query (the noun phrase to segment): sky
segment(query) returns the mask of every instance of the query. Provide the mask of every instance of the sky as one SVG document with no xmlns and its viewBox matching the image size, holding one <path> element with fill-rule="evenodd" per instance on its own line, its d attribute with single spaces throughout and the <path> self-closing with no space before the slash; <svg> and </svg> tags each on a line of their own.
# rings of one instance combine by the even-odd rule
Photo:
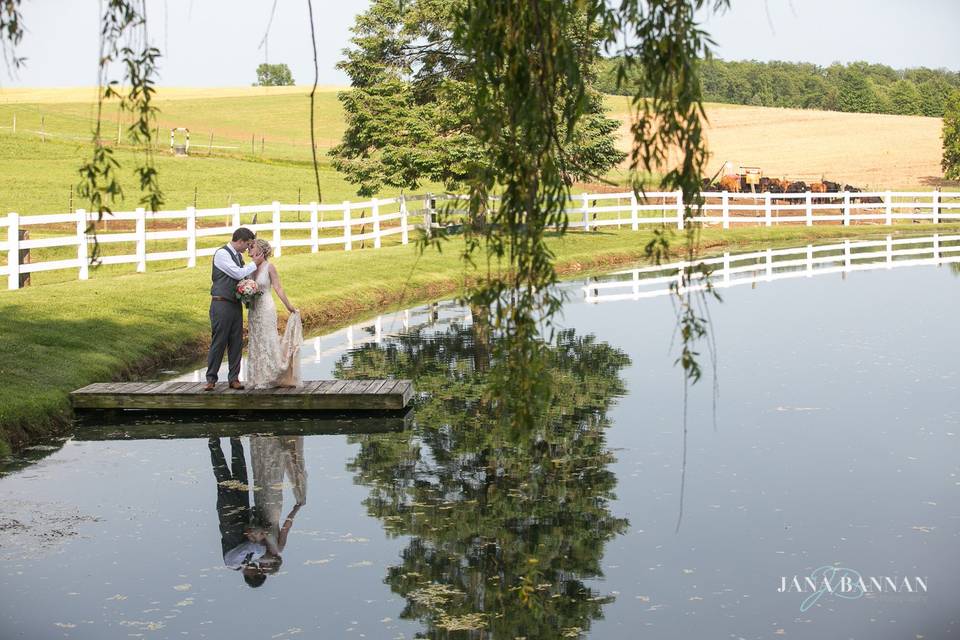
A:
<svg viewBox="0 0 960 640">
<path fill-rule="evenodd" d="M 732 7 L 721 15 L 704 15 L 703 25 L 716 42 L 715 55 L 728 60 L 754 59 L 812 62 L 820 65 L 861 60 L 902 68 L 923 66 L 960 71 L 960 41 L 955 32 L 960 22 L 960 0 L 731 0 Z M 310 84 L 314 77 L 306 1 L 278 0 L 266 46 L 261 46 L 273 3 L 269 0 L 147 0 L 150 39 L 162 53 L 159 85 L 164 86 L 249 86 L 255 79 L 255 68 L 263 61 L 289 64 L 297 84 Z M 27 30 L 18 53 L 28 58 L 25 68 L 12 77 L 7 69 L 0 68 L 0 87 L 90 86 L 96 83 L 99 2 L 95 0 L 23 0 L 22 9 Z M 348 45 L 354 17 L 368 6 L 367 0 L 314 0 L 320 85 L 349 85 L 348 77 L 334 67 Z"/>
</svg>

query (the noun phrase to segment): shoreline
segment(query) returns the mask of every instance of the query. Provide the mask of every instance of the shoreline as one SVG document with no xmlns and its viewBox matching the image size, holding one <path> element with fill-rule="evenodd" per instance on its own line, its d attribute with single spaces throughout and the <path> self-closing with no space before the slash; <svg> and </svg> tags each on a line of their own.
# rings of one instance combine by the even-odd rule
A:
<svg viewBox="0 0 960 640">
<path fill-rule="evenodd" d="M 180 338 L 174 343 L 161 332 L 144 340 L 136 323 L 122 323 L 124 306 L 114 298 L 94 307 L 102 318 L 87 317 L 84 323 L 117 324 L 110 362 L 93 367 L 71 362 L 77 370 L 68 370 L 52 389 L 30 379 L 21 383 L 20 395 L 9 391 L 3 401 L 15 403 L 0 412 L 0 455 L 21 451 L 29 445 L 67 433 L 73 424 L 68 392 L 92 382 L 129 381 L 152 376 L 165 369 L 184 368 L 186 362 L 201 362 L 210 344 L 205 312 L 192 303 L 205 301 L 205 270 L 198 268 L 91 280 L 100 288 L 122 288 L 127 280 L 142 286 L 174 279 L 179 284 L 202 287 L 181 301 L 183 312 L 189 314 L 182 327 L 164 327 Z M 453 238 L 439 255 L 432 247 L 419 256 L 412 246 L 322 254 L 293 254 L 282 259 L 285 287 L 302 311 L 305 334 L 314 335 L 330 332 L 376 313 L 384 313 L 455 296 L 462 292 L 468 276 L 453 245 L 461 243 Z M 960 232 L 960 224 L 886 226 L 882 227 L 745 227 L 728 230 L 704 229 L 700 237 L 700 255 L 770 246 L 786 246 L 843 238 L 895 235 L 904 236 Z M 617 231 L 586 234 L 575 233 L 551 240 L 557 272 L 561 280 L 570 280 L 640 262 L 649 232 Z M 48 299 L 50 305 L 69 306 L 71 294 L 82 288 L 67 282 L 0 294 L 0 315 L 19 302 L 17 296 Z M 34 344 L 27 343 L 13 353 L 14 373 L 27 374 L 31 368 L 31 350 L 45 351 L 52 335 L 61 334 L 46 327 Z M 325 265 L 341 268 L 339 282 L 320 294 L 308 295 L 309 286 L 324 285 Z M 142 317 L 152 319 L 167 312 L 162 299 L 139 300 Z M 69 345 L 78 350 L 78 355 L 97 361 L 106 359 L 98 347 L 81 342 Z M 354 263 L 379 264 L 385 278 L 378 281 L 375 273 L 357 278 Z M 5 327 L 16 334 L 18 321 L 29 324 L 14 312 Z M 681 237 L 674 237 L 671 255 L 677 255 L 684 247 Z M 104 303 L 117 305 L 119 318 L 104 313 Z M 124 331 L 140 342 L 128 345 L 123 340 Z M 60 332 L 75 331 L 73 318 Z M 43 396 L 37 405 L 31 405 L 31 394 Z M 0 373 L 8 374 L 8 369 L 0 364 Z M 440 267 L 423 276 L 428 267 Z M 415 271 L 422 261 L 424 271 Z M 89 302 L 90 292 L 82 300 Z"/>
</svg>

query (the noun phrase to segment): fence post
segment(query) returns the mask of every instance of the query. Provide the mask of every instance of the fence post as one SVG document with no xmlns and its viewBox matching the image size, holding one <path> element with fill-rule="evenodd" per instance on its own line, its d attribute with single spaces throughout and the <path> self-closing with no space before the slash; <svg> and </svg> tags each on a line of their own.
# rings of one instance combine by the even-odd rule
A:
<svg viewBox="0 0 960 640">
<path fill-rule="evenodd" d="M 19 257 L 20 253 L 19 246 L 20 242 L 19 237 L 19 214 L 11 212 L 8 216 L 8 289 L 14 290 L 20 288 Z"/>
<path fill-rule="evenodd" d="M 582 208 L 584 228 L 585 231 L 589 231 L 589 214 L 588 210 L 589 206 L 588 201 L 588 194 L 584 193 L 582 195 Z"/>
<path fill-rule="evenodd" d="M 319 229 L 318 224 L 318 203 L 314 201 L 310 203 L 310 213 L 311 235 L 311 252 L 314 253 L 318 252 L 319 248 L 319 244 L 318 233 Z"/>
<path fill-rule="evenodd" d="M 939 234 L 933 234 L 933 257 L 935 261 L 939 261 L 940 257 L 940 249 Z"/>
<path fill-rule="evenodd" d="M 730 268 L 730 252 L 724 252 L 723 257 L 722 267 L 723 271 L 723 282 L 725 285 L 729 285 L 731 279 Z"/>
<path fill-rule="evenodd" d="M 684 230 L 684 210 L 683 195 L 682 191 L 676 191 L 676 206 L 677 230 Z"/>
<path fill-rule="evenodd" d="M 637 231 L 639 227 L 638 216 L 638 201 L 635 192 L 631 192 L 631 216 L 632 230 Z"/>
<path fill-rule="evenodd" d="M 940 221 L 940 194 L 939 190 L 934 190 L 932 198 L 932 218 L 933 224 L 938 224 Z"/>
<path fill-rule="evenodd" d="M 343 215 L 344 237 L 344 250 L 349 252 L 352 248 L 351 235 L 351 220 L 350 201 L 343 201 Z"/>
<path fill-rule="evenodd" d="M 765 261 L 766 271 L 766 280 L 771 282 L 773 274 L 773 258 L 772 249 L 768 248 L 766 251 Z"/>
<path fill-rule="evenodd" d="M 432 193 L 426 193 L 424 220 L 425 232 L 428 238 L 432 236 L 432 227 L 435 211 L 435 200 Z"/>
<path fill-rule="evenodd" d="M 887 191 L 884 199 L 885 205 L 886 225 L 891 226 L 893 217 L 892 208 L 892 193 L 889 191 Z"/>
<path fill-rule="evenodd" d="M 280 221 L 281 223 L 280 212 L 280 203 L 277 201 L 272 201 L 272 219 L 273 253 L 276 257 L 280 257 L 282 252 L 281 232 Z"/>
<path fill-rule="evenodd" d="M 886 239 L 886 265 L 888 269 L 892 268 L 893 249 L 892 236 L 887 234 Z"/>
<path fill-rule="evenodd" d="M 374 236 L 374 248 L 377 249 L 381 248 L 380 224 L 379 203 L 375 197 L 372 201 L 373 230 Z"/>
<path fill-rule="evenodd" d="M 844 265 L 845 269 L 849 270 L 852 264 L 851 245 L 849 239 L 844 239 Z"/>
<path fill-rule="evenodd" d="M 408 230 L 407 226 L 408 222 L 407 218 L 408 216 L 405 197 L 402 193 L 399 198 L 400 202 L 400 208 L 401 240 L 403 245 L 408 244 Z"/>
<path fill-rule="evenodd" d="M 89 278 L 89 258 L 87 238 L 87 226 L 86 211 L 79 208 L 76 212 L 76 229 L 78 245 L 77 257 L 78 259 L 78 280 L 86 280 Z"/>
<path fill-rule="evenodd" d="M 845 191 L 843 193 L 843 226 L 850 226 L 850 196 L 849 192 Z"/>
<path fill-rule="evenodd" d="M 235 203 L 231 206 L 232 210 L 232 225 L 235 229 L 240 227 L 240 205 L 237 203 Z"/>
<path fill-rule="evenodd" d="M 813 245 L 808 244 L 806 251 L 806 275 L 808 278 L 813 276 Z"/>
<path fill-rule="evenodd" d="M 806 216 L 806 226 L 813 226 L 812 194 L 809 190 L 805 192 Z"/>
<path fill-rule="evenodd" d="M 729 193 L 726 191 L 722 191 L 722 229 L 729 229 Z"/>
<path fill-rule="evenodd" d="M 196 208 L 189 205 L 186 209 L 187 219 L 186 217 L 187 229 L 187 246 L 188 258 L 187 267 L 192 268 L 196 267 L 197 259 L 197 245 L 196 222 Z"/>
<path fill-rule="evenodd" d="M 146 241 L 145 218 L 145 211 L 142 207 L 136 209 L 136 251 L 137 263 L 136 272 L 141 273 L 146 271 Z"/>
<path fill-rule="evenodd" d="M 772 227 L 772 210 L 771 193 L 768 191 L 764 192 L 765 200 L 765 227 Z"/>
</svg>

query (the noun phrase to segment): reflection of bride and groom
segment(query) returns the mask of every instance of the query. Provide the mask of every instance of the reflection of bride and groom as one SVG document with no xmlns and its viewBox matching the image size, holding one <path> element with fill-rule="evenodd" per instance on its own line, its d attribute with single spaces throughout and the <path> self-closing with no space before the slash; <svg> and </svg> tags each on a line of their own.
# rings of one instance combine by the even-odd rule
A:
<svg viewBox="0 0 960 640">
<path fill-rule="evenodd" d="M 214 475 L 217 482 L 217 511 L 219 520 L 224 564 L 230 568 L 241 572 L 247 584 L 252 587 L 260 587 L 268 576 L 277 573 L 282 563 L 282 554 L 296 514 L 306 502 L 306 473 L 303 454 L 303 436 L 249 436 L 253 483 L 249 483 L 243 445 L 239 437 L 230 437 L 231 459 L 229 466 L 218 438 L 209 438 L 209 446 Z M 285 476 L 293 492 L 296 503 L 281 524 Z M 252 508 L 250 497 L 251 490 L 254 496 Z"/>
</svg>

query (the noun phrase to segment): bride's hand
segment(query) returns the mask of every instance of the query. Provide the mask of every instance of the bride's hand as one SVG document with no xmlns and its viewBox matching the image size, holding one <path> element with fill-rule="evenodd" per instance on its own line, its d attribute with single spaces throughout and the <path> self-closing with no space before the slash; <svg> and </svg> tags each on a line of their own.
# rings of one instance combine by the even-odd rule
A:
<svg viewBox="0 0 960 640">
<path fill-rule="evenodd" d="M 288 308 L 288 310 L 291 315 L 296 314 L 300 315 L 300 310 L 297 308 Z"/>
</svg>

